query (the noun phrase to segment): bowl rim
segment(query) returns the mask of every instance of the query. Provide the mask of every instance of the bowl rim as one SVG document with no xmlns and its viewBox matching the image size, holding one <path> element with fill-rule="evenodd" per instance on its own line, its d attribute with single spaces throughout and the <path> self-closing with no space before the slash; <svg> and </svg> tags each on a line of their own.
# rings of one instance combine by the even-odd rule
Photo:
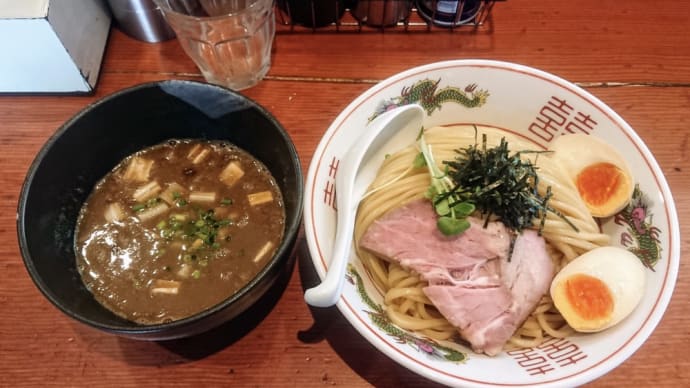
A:
<svg viewBox="0 0 690 388">
<path fill-rule="evenodd" d="M 649 168 L 655 177 L 657 186 L 662 194 L 668 218 L 669 232 L 669 264 L 664 281 L 667 286 L 660 291 L 655 303 L 659 311 L 653 314 L 653 308 L 639 331 L 615 352 L 607 358 L 584 370 L 571 373 L 566 376 L 532 384 L 517 384 L 516 386 L 538 385 L 543 386 L 558 386 L 562 384 L 583 384 L 600 377 L 618 366 L 639 349 L 652 333 L 663 317 L 671 298 L 677 278 L 680 258 L 680 238 L 678 216 L 673 196 L 663 173 L 656 160 L 640 137 L 622 117 L 601 100 L 575 83 L 548 72 L 533 67 L 511 62 L 488 59 L 453 59 L 424 64 L 408 69 L 392 75 L 363 92 L 348 104 L 332 122 L 319 141 L 308 169 L 306 180 L 307 193 L 305 197 L 305 236 L 315 269 L 319 277 L 323 279 L 327 265 L 321 251 L 314 233 L 314 206 L 312 192 L 321 160 L 339 128 L 345 124 L 351 114 L 375 95 L 401 80 L 415 77 L 428 72 L 457 67 L 477 67 L 511 71 L 538 78 L 546 82 L 560 86 L 590 102 L 605 115 L 618 124 L 648 163 Z M 336 306 L 355 329 L 370 343 L 377 349 L 402 366 L 431 380 L 449 385 L 458 384 L 481 387 L 498 386 L 489 382 L 457 377 L 431 367 L 420 367 L 414 364 L 414 358 L 404 355 L 387 344 L 379 332 L 372 331 L 359 315 L 354 306 L 347 300 L 341 297 Z"/>
<path fill-rule="evenodd" d="M 21 258 L 32 281 L 44 296 L 55 306 L 66 315 L 89 326 L 112 333 L 131 336 L 143 336 L 160 332 L 179 330 L 217 314 L 241 299 L 265 279 L 277 267 L 288 261 L 288 256 L 293 254 L 292 249 L 301 227 L 304 202 L 304 177 L 298 153 L 293 141 L 284 127 L 268 110 L 252 99 L 236 91 L 217 85 L 191 80 L 168 79 L 137 84 L 114 92 L 89 103 L 57 128 L 44 143 L 34 158 L 28 169 L 21 187 L 16 214 L 16 229 Z M 283 239 L 272 259 L 242 288 L 218 304 L 188 317 L 169 322 L 150 325 L 138 324 L 130 321 L 132 326 L 101 323 L 78 314 L 64 306 L 46 285 L 44 279 L 39 275 L 28 247 L 28 239 L 24 216 L 28 205 L 27 199 L 31 184 L 44 159 L 55 143 L 71 126 L 97 107 L 127 95 L 145 90 L 164 87 L 166 85 L 174 85 L 178 87 L 211 89 L 218 93 L 228 94 L 245 101 L 251 108 L 256 110 L 272 124 L 278 131 L 289 151 L 290 160 L 294 167 L 296 187 L 295 218 L 286 220 Z M 183 337 L 176 334 L 175 338 Z"/>
</svg>

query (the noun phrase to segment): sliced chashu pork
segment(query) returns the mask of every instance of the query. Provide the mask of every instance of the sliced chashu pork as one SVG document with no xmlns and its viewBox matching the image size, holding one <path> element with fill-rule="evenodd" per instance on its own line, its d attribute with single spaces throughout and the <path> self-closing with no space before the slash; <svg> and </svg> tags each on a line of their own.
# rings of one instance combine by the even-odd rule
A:
<svg viewBox="0 0 690 388">
<path fill-rule="evenodd" d="M 473 272 L 486 272 L 484 268 L 488 260 L 499 257 L 507 258 L 510 247 L 510 232 L 502 223 L 492 222 L 486 228 L 482 228 L 483 221 L 470 217 L 471 227 L 461 235 L 449 237 L 442 234 L 436 226 L 437 217 L 428 200 L 413 201 L 386 214 L 372 223 L 360 240 L 360 245 L 378 256 L 392 260 L 425 276 L 425 279 L 432 283 L 461 281 Z"/>
<path fill-rule="evenodd" d="M 488 288 L 469 284 L 455 285 L 431 284 L 425 288 L 424 292 L 449 322 L 458 328 L 461 334 L 472 346 L 473 350 L 491 355 L 498 354 L 517 329 L 535 308 L 542 297 L 547 291 L 553 277 L 554 268 L 551 259 L 546 252 L 544 240 L 535 231 L 526 230 L 516 238 L 510 261 L 504 259 L 499 261 L 497 275 L 500 279 L 500 284 Z"/>
<path fill-rule="evenodd" d="M 458 329 L 460 333 L 471 345 L 474 351 L 491 355 L 499 353 L 518 327 L 534 309 L 548 289 L 554 270 L 552 262 L 546 251 L 544 240 L 533 231 L 525 231 L 517 237 L 509 261 L 510 233 L 502 223 L 492 222 L 483 229 L 483 221 L 471 218 L 471 227 L 461 235 L 449 237 L 443 235 L 436 229 L 436 216 L 428 200 L 417 200 L 386 214 L 370 226 L 360 241 L 362 247 L 378 255 L 398 263 L 416 272 L 430 284 L 423 290 L 445 318 Z"/>
</svg>

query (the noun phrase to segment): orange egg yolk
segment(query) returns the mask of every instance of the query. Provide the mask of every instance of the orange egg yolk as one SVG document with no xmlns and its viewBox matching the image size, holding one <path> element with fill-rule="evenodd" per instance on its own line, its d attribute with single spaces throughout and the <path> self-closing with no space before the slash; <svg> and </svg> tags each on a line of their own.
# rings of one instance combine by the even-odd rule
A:
<svg viewBox="0 0 690 388">
<path fill-rule="evenodd" d="M 584 201 L 595 206 L 603 205 L 619 191 L 625 183 L 625 179 L 621 170 L 613 164 L 604 162 L 591 165 L 583 169 L 578 175 L 576 179 L 576 185 L 580 194 Z"/>
<path fill-rule="evenodd" d="M 611 315 L 614 305 L 613 298 L 607 285 L 597 278 L 579 273 L 568 278 L 565 283 L 566 295 L 574 311 L 582 318 L 588 320 L 592 320 L 605 319 Z"/>
</svg>

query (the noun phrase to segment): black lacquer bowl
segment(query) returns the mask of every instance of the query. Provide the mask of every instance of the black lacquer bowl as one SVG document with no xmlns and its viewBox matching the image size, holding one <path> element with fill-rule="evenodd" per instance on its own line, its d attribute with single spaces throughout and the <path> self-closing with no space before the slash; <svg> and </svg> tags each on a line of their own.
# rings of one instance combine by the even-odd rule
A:
<svg viewBox="0 0 690 388">
<path fill-rule="evenodd" d="M 261 106 L 240 94 L 221 87 L 197 82 L 172 80 L 142 84 L 110 95 L 88 106 L 60 127 L 39 152 L 29 170 L 20 194 L 17 223 L 19 246 L 28 272 L 38 288 L 61 311 L 78 321 L 104 331 L 136 339 L 159 340 L 187 337 L 206 331 L 230 320 L 246 310 L 272 287 L 280 275 L 294 267 L 293 248 L 301 223 L 303 196 L 303 177 L 298 155 L 290 138 L 277 120 Z M 284 238 L 275 255 L 263 270 L 245 287 L 218 305 L 188 318 L 158 325 L 140 325 L 119 317 L 100 305 L 83 284 L 75 264 L 74 231 L 79 210 L 95 184 L 125 157 L 137 151 L 173 138 L 192 138 L 229 141 L 249 152 L 267 166 L 277 181 L 284 196 L 286 219 Z"/>
</svg>

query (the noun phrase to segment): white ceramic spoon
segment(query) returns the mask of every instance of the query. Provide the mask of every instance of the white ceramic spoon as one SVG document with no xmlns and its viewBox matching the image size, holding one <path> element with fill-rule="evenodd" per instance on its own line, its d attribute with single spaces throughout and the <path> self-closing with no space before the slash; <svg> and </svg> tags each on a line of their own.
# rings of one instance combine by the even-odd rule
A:
<svg viewBox="0 0 690 388">
<path fill-rule="evenodd" d="M 424 115 L 424 111 L 417 103 L 396 108 L 382 114 L 369 124 L 365 131 L 350 147 L 339 163 L 335 179 L 337 213 L 336 234 L 327 273 L 321 284 L 307 290 L 304 295 L 306 303 L 315 307 L 329 307 L 337 303 L 340 297 L 345 277 L 345 271 L 349 259 L 357 207 L 368 186 L 374 178 L 386 155 L 399 150 L 413 143 L 420 131 Z"/>
</svg>

